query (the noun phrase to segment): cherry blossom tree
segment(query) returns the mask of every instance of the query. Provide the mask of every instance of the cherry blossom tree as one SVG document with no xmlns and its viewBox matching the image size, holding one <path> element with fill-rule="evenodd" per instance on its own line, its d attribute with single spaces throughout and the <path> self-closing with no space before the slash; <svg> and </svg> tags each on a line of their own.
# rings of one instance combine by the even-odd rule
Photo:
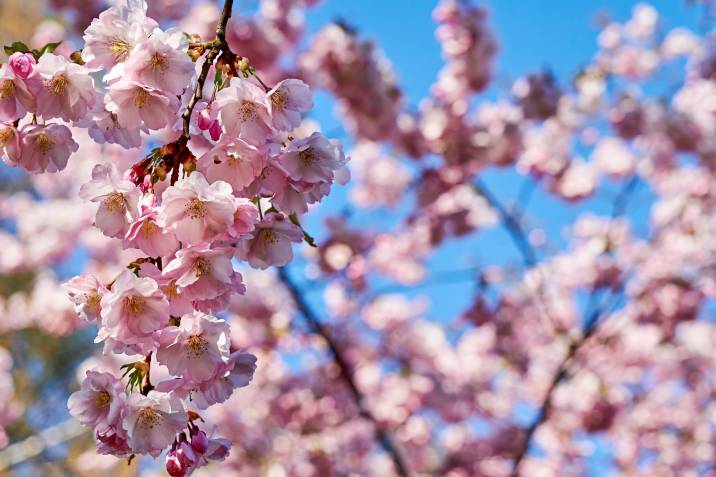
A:
<svg viewBox="0 0 716 477">
<path fill-rule="evenodd" d="M 713 5 L 703 0 L 703 31 L 666 27 L 655 7 L 638 3 L 629 19 L 603 19 L 595 54 L 570 82 L 543 69 L 504 83 L 497 75 L 498 40 L 486 9 L 470 1 L 440 0 L 432 13 L 444 63 L 426 97 L 413 107 L 381 47 L 341 20 L 308 35 L 303 19 L 316 2 L 309 0 L 261 0 L 253 14 L 234 7 L 233 1 L 143 0 L 99 1 L 52 0 L 50 7 L 67 21 L 38 24 L 31 41 L 10 43 L 0 73 L 0 147 L 5 165 L 0 170 L 0 310 L 2 315 L 0 466 L 37 472 L 50 465 L 70 475 L 124 469 L 141 475 L 369 475 L 522 476 L 641 475 L 715 476 L 713 368 L 715 269 L 716 50 L 709 26 Z M 315 91 L 332 96 L 342 127 L 325 135 L 312 116 Z M 555 215 L 534 213 L 536 201 L 546 203 Z"/>
</svg>

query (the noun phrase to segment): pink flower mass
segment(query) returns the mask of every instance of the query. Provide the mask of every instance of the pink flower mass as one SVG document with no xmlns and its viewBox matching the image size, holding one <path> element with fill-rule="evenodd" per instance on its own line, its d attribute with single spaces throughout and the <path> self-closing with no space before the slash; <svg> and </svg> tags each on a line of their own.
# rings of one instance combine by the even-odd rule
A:
<svg viewBox="0 0 716 477">
<path fill-rule="evenodd" d="M 481 2 L 474 0 L 346 2 L 311 0 L 15 0 L 0 2 L 4 57 L 0 62 L 0 469 L 7 475 L 499 477 L 716 477 L 715 375 L 716 291 L 716 4 L 709 0 L 594 2 Z"/>
</svg>

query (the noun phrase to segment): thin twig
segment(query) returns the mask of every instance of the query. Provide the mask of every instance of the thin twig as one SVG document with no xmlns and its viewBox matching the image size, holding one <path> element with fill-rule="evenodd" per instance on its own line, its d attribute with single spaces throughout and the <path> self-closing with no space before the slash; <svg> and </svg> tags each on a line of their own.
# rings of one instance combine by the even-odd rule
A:
<svg viewBox="0 0 716 477">
<path fill-rule="evenodd" d="M 279 278 L 289 291 L 298 309 L 313 331 L 325 340 L 335 363 L 339 367 L 341 375 L 351 394 L 359 410 L 361 416 L 372 422 L 377 439 L 384 450 L 391 458 L 399 475 L 405 477 L 409 476 L 408 466 L 392 437 L 375 418 L 366 405 L 365 398 L 354 382 L 350 365 L 337 345 L 332 338 L 328 329 L 321 323 L 301 292 L 291 278 L 284 267 L 278 269 Z"/>
</svg>

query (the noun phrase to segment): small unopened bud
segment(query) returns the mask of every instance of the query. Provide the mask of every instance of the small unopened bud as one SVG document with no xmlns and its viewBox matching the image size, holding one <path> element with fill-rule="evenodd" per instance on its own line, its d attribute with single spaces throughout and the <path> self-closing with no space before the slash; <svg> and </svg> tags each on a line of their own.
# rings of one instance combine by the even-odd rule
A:
<svg viewBox="0 0 716 477">
<path fill-rule="evenodd" d="M 196 169 L 196 160 L 192 157 L 190 158 L 189 158 L 183 162 L 183 168 L 184 172 L 188 175 L 195 171 Z"/>
<path fill-rule="evenodd" d="M 75 63 L 80 65 L 84 65 L 86 63 L 85 62 L 82 57 L 82 52 L 80 51 L 73 51 L 70 56 L 70 60 Z"/>
<path fill-rule="evenodd" d="M 173 477 L 185 477 L 186 471 L 184 468 L 175 452 L 170 452 L 166 458 L 166 469 L 168 474 Z"/>
<path fill-rule="evenodd" d="M 209 442 L 208 438 L 205 432 L 199 431 L 191 437 L 191 445 L 194 450 L 199 454 L 203 454 L 207 451 Z"/>
<path fill-rule="evenodd" d="M 239 57 L 236 62 L 236 66 L 238 70 L 244 73 L 248 72 L 250 67 L 250 62 L 248 58 L 244 57 Z"/>
</svg>

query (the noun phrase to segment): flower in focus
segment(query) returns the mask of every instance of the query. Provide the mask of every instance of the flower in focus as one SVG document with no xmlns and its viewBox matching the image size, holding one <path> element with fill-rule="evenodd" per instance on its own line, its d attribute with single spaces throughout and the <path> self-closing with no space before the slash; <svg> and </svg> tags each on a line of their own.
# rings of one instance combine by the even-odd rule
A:
<svg viewBox="0 0 716 477">
<path fill-rule="evenodd" d="M 98 164 L 92 169 L 92 180 L 80 188 L 79 194 L 83 199 L 100 203 L 95 219 L 95 224 L 106 236 L 123 238 L 129 229 L 130 225 L 139 214 L 138 206 L 140 191 L 132 182 L 121 179 L 114 166 Z"/>
<path fill-rule="evenodd" d="M 129 436 L 128 442 L 133 452 L 140 454 L 147 454 L 158 457 L 164 449 L 170 445 L 178 432 L 187 425 L 187 414 L 178 403 L 172 401 L 168 395 L 151 390 L 146 396 L 135 392 L 127 399 L 128 409 L 123 422 Z"/>
</svg>

